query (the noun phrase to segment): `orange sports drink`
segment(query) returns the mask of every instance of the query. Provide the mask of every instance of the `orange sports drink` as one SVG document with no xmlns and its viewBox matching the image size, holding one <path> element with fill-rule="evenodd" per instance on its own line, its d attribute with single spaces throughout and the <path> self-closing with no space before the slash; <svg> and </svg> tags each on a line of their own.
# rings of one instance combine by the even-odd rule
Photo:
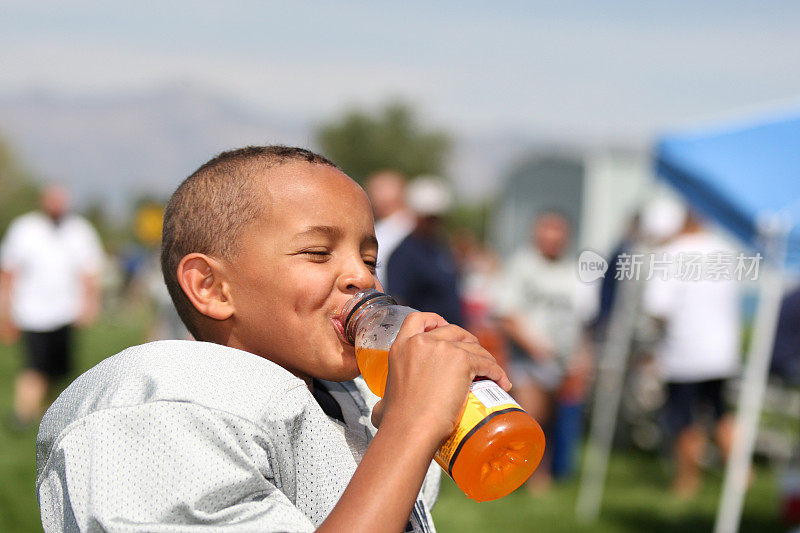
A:
<svg viewBox="0 0 800 533">
<path fill-rule="evenodd" d="M 455 430 L 436 453 L 435 459 L 468 497 L 480 502 L 498 499 L 512 492 L 527 480 L 539 464 L 544 453 L 545 439 L 540 425 L 493 381 L 485 378 L 477 378 L 472 383 L 464 412 Z M 398 305 L 391 297 L 373 289 L 359 291 L 344 307 L 341 317 L 347 339 L 355 346 L 358 366 L 370 390 L 378 396 L 384 395 L 388 371 L 388 353 L 406 316 L 416 310 Z"/>
</svg>

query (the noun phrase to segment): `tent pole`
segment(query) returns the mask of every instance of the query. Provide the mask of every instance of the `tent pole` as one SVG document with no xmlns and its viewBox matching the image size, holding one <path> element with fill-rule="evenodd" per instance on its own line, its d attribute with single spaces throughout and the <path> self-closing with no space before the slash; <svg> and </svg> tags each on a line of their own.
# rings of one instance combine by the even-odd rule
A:
<svg viewBox="0 0 800 533">
<path fill-rule="evenodd" d="M 587 442 L 575 512 L 577 519 L 584 523 L 594 523 L 599 516 L 610 453 L 612 445 L 630 349 L 640 300 L 641 284 L 637 279 L 618 281 L 618 293 L 609 324 L 608 332 L 598 364 L 598 373 L 595 389 L 589 438 Z M 617 274 L 609 271 L 607 275 Z"/>
<path fill-rule="evenodd" d="M 739 529 L 745 493 L 747 487 L 753 452 L 768 375 L 769 365 L 773 348 L 783 291 L 783 271 L 789 230 L 776 215 L 769 221 L 769 225 L 762 233 L 766 240 L 766 257 L 773 260 L 762 269 L 763 277 L 759 289 L 759 300 L 748 359 L 739 395 L 736 422 L 730 456 L 727 462 L 723 487 L 714 528 L 715 533 L 735 533 Z"/>
</svg>

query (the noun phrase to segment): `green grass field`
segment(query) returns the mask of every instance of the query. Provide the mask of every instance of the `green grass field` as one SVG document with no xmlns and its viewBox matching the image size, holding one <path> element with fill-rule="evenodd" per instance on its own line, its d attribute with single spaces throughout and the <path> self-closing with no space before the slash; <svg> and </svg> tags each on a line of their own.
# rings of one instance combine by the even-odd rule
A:
<svg viewBox="0 0 800 533">
<path fill-rule="evenodd" d="M 445 480 L 434 514 L 438 530 L 444 532 L 492 531 L 515 532 L 540 531 L 548 532 L 587 531 L 607 532 L 628 531 L 669 532 L 711 531 L 721 486 L 721 472 L 707 472 L 702 492 L 689 502 L 679 502 L 672 499 L 666 490 L 669 475 L 664 464 L 656 457 L 644 454 L 617 452 L 612 456 L 602 513 L 598 523 L 590 526 L 579 524 L 574 517 L 574 506 L 578 488 L 576 480 L 558 485 L 545 495 L 534 497 L 519 491 L 499 501 L 479 504 L 467 499 L 451 481 Z M 33 433 L 22 435 L 12 434 L 3 426 L 0 430 L 0 532 L 24 532 L 41 530 L 34 488 L 35 476 L 35 437 Z M 127 346 L 142 342 L 144 318 L 143 312 L 127 312 L 115 318 L 108 318 L 79 336 L 78 363 L 83 370 Z M 757 467 L 755 480 L 747 496 L 741 531 L 784 531 L 778 519 L 778 497 L 775 475 L 768 467 Z M 4 418 L 11 408 L 13 377 L 19 367 L 19 348 L 2 346 L 0 350 L 0 412 Z"/>
<path fill-rule="evenodd" d="M 546 494 L 534 497 L 520 490 L 499 501 L 478 504 L 467 499 L 449 478 L 443 485 L 439 501 L 433 511 L 438 530 L 444 532 L 484 531 L 521 532 L 539 531 L 550 532 L 706 532 L 712 530 L 721 487 L 721 473 L 708 473 L 702 492 L 689 502 L 675 501 L 665 489 L 670 481 L 667 472 L 656 458 L 648 455 L 615 453 L 611 461 L 601 516 L 596 524 L 582 524 L 575 519 L 574 508 L 578 490 L 577 480 L 556 485 Z M 759 469 L 754 484 L 749 492 L 743 517 L 741 531 L 775 532 L 784 530 L 777 518 L 777 497 L 774 475 L 766 469 Z"/>
</svg>

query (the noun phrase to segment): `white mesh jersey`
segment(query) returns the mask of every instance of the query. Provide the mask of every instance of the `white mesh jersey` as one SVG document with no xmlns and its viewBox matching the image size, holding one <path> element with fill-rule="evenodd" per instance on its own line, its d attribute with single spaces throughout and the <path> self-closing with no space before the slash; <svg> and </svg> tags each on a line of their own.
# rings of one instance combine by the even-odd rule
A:
<svg viewBox="0 0 800 533">
<path fill-rule="evenodd" d="M 60 395 L 43 418 L 37 440 L 37 490 L 44 531 L 284 531 L 311 531 L 327 517 L 345 489 L 376 430 L 370 423 L 371 409 L 377 399 L 360 379 L 342 383 L 324 382 L 342 410 L 344 423 L 326 416 L 302 380 L 277 365 L 254 354 L 209 343 L 190 341 L 160 341 L 126 349 L 83 374 Z M 438 495 L 440 468 L 433 462 L 410 517 L 407 531 L 434 531 L 429 511 Z"/>
</svg>

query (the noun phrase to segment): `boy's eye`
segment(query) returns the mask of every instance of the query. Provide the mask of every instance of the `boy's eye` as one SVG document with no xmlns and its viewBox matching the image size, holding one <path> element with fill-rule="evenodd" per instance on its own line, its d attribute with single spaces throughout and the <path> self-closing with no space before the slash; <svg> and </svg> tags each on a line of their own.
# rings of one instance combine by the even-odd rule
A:
<svg viewBox="0 0 800 533">
<path fill-rule="evenodd" d="M 373 273 L 377 269 L 378 263 L 376 259 L 372 258 L 364 258 L 363 260 L 364 262 Z"/>
<path fill-rule="evenodd" d="M 327 250 L 307 250 L 300 253 L 304 255 L 310 256 L 313 261 L 323 261 L 327 260 L 327 259 L 330 254 Z"/>
</svg>

